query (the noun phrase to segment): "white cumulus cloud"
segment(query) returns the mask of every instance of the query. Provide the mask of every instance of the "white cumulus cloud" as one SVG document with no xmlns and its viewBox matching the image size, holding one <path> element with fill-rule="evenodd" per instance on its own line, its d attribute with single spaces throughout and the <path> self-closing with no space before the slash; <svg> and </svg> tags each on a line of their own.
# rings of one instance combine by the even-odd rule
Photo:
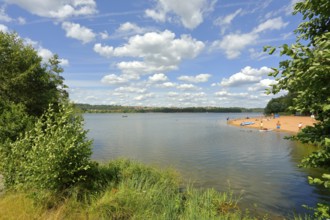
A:
<svg viewBox="0 0 330 220">
<path fill-rule="evenodd" d="M 156 73 L 158 74 L 154 74 L 154 75 L 149 77 L 149 82 L 155 83 L 167 81 L 168 79 L 168 78 L 165 74 L 161 73 Z"/>
<path fill-rule="evenodd" d="M 144 32 L 144 29 L 140 27 L 134 23 L 128 22 L 124 22 L 126 23 L 121 24 L 119 28 L 118 27 L 117 32 L 127 32 L 142 33 Z"/>
<path fill-rule="evenodd" d="M 149 93 L 141 95 L 135 97 L 134 100 L 139 101 L 141 101 L 146 100 L 150 98 L 154 98 L 155 96 L 156 95 L 152 93 Z"/>
<path fill-rule="evenodd" d="M 102 56 L 107 57 L 109 57 L 113 56 L 113 52 L 114 48 L 111 46 L 102 46 L 102 44 L 98 43 L 94 45 L 94 51 Z"/>
<path fill-rule="evenodd" d="M 120 25 L 111 36 L 112 39 L 125 39 L 131 36 L 138 35 L 136 34 L 141 34 L 153 31 L 156 29 L 153 27 L 142 27 L 133 22 L 127 22 L 120 24 Z"/>
<path fill-rule="evenodd" d="M 185 59 L 191 59 L 196 57 L 205 47 L 204 43 L 195 39 L 187 35 L 181 35 L 180 38 L 176 38 L 173 32 L 166 30 L 160 33 L 156 32 L 149 32 L 142 35 L 137 35 L 129 38 L 127 43 L 122 46 L 116 47 L 109 46 L 98 44 L 100 43 L 94 45 L 94 51 L 99 54 L 106 57 L 131 57 L 136 60 L 128 61 L 124 61 L 117 63 L 117 67 L 125 74 L 140 75 L 147 74 L 151 74 L 177 69 L 179 64 Z"/>
<path fill-rule="evenodd" d="M 184 27 L 189 29 L 193 29 L 203 22 L 203 17 L 206 12 L 213 9 L 213 5 L 214 1 L 202 0 L 179 1 L 173 0 L 158 0 L 157 6 L 153 9 L 148 9 L 145 11 L 145 15 L 159 22 L 164 22 L 168 20 L 174 20 L 178 18 Z"/>
<path fill-rule="evenodd" d="M 259 38 L 261 33 L 270 30 L 278 30 L 283 28 L 287 26 L 288 24 L 289 23 L 283 21 L 281 17 L 277 17 L 279 18 L 269 19 L 264 22 L 260 24 L 250 32 L 246 33 L 231 33 L 227 35 L 224 36 L 221 40 L 217 40 L 213 42 L 211 48 L 214 49 L 218 49 L 223 50 L 226 55 L 228 59 L 233 59 L 239 57 L 244 49 L 250 45 L 256 44 Z"/>
<path fill-rule="evenodd" d="M 270 19 L 269 19 L 262 23 L 258 25 L 258 27 L 253 30 L 253 32 L 258 33 L 268 30 L 278 30 L 283 28 L 287 26 L 288 24 L 288 22 L 284 22 L 281 17 L 276 17 L 278 18 Z"/>
<path fill-rule="evenodd" d="M 242 50 L 247 47 L 247 46 L 255 43 L 258 37 L 258 35 L 254 33 L 247 33 L 245 34 L 229 34 L 223 37 L 223 38 L 224 39 L 213 42 L 212 47 L 214 48 L 218 48 L 224 51 L 228 59 L 232 59 L 236 58 L 240 56 Z"/>
<path fill-rule="evenodd" d="M 207 82 L 208 80 L 211 76 L 210 74 L 198 74 L 200 75 L 192 76 L 186 76 L 186 75 L 178 77 L 179 80 L 188 82 L 193 83 L 198 83 Z"/>
<path fill-rule="evenodd" d="M 124 76 L 119 76 L 115 74 L 111 74 L 104 76 L 101 80 L 102 83 L 112 85 L 117 85 L 124 84 L 128 83 L 130 79 Z"/>
<path fill-rule="evenodd" d="M 181 84 L 179 85 L 175 88 L 186 91 L 187 90 L 196 90 L 199 88 L 192 84 Z"/>
<path fill-rule="evenodd" d="M 41 0 L 43 1 L 37 0 L 5 0 L 9 4 L 15 4 L 33 14 L 43 17 L 62 19 L 74 16 L 79 16 L 95 14 L 97 12 L 96 7 L 96 2 L 93 0 L 62 0 L 58 1 L 54 0 Z"/>
<path fill-rule="evenodd" d="M 216 96 L 223 97 L 240 97 L 240 98 L 244 97 L 248 97 L 250 95 L 247 93 L 243 92 L 237 93 L 233 93 L 223 90 L 220 91 L 215 93 Z"/>
<path fill-rule="evenodd" d="M 100 32 L 99 34 L 101 38 L 101 39 L 105 40 L 110 38 L 110 37 L 107 31 L 102 31 L 104 32 Z"/>
<path fill-rule="evenodd" d="M 163 83 L 159 85 L 157 85 L 161 88 L 173 88 L 177 86 L 177 84 L 172 82 L 165 82 Z"/>
<path fill-rule="evenodd" d="M 145 93 L 146 91 L 146 89 L 144 88 L 140 88 L 128 86 L 126 87 L 121 87 L 117 88 L 114 90 L 115 92 L 128 93 Z"/>
<path fill-rule="evenodd" d="M 248 86 L 248 91 L 265 91 L 265 89 L 270 88 L 271 85 L 275 85 L 277 82 L 276 80 L 272 79 L 262 79 L 262 80 L 253 86 L 249 87 Z"/>
<path fill-rule="evenodd" d="M 80 25 L 80 24 L 69 22 L 64 22 L 62 23 L 62 27 L 66 32 L 66 36 L 68 37 L 82 41 L 84 45 L 85 44 L 88 43 L 94 40 L 96 36 L 91 29 L 85 27 Z"/>
<path fill-rule="evenodd" d="M 249 66 L 248 66 L 244 68 L 239 72 L 234 74 L 228 78 L 223 78 L 220 84 L 222 86 L 228 86 L 232 87 L 255 83 L 259 82 L 262 78 L 262 76 L 264 76 L 272 72 L 272 69 L 267 67 L 261 67 L 260 69 L 256 69 Z"/>
<path fill-rule="evenodd" d="M 54 53 L 48 49 L 44 48 L 40 43 L 29 38 L 25 38 L 24 41 L 26 44 L 30 45 L 36 49 L 38 55 L 42 58 L 43 62 L 48 62 L 50 58 L 52 58 L 54 55 Z M 61 66 L 67 66 L 69 65 L 69 61 L 66 59 L 60 58 L 59 61 Z"/>
<path fill-rule="evenodd" d="M 9 31 L 8 27 L 2 24 L 0 24 L 0 31 L 5 33 Z"/>
</svg>

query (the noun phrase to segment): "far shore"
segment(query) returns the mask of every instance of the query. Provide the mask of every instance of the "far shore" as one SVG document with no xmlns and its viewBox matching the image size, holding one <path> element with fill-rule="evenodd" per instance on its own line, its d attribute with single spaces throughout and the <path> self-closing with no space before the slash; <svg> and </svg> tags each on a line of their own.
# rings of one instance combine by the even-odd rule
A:
<svg viewBox="0 0 330 220">
<path fill-rule="evenodd" d="M 272 117 L 268 117 L 264 116 L 266 117 L 262 117 L 244 118 L 228 120 L 228 124 L 235 126 L 239 126 L 245 128 L 250 128 L 262 130 L 268 130 L 284 132 L 297 133 L 299 132 L 299 123 L 301 123 L 303 128 L 307 126 L 314 126 L 314 124 L 318 122 L 314 119 L 308 116 L 281 116 L 276 118 Z M 249 123 L 251 122 L 254 124 L 245 125 L 243 126 L 240 124 L 245 123 Z M 280 127 L 281 128 L 277 128 L 277 124 L 279 121 Z"/>
</svg>

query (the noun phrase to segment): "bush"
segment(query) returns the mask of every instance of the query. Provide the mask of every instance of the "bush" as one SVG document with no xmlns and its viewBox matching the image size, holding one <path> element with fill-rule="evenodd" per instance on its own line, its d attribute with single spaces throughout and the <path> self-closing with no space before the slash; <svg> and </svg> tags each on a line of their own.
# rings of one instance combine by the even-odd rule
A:
<svg viewBox="0 0 330 220">
<path fill-rule="evenodd" d="M 9 189 L 20 190 L 29 190 L 34 189 L 37 191 L 47 189 L 54 193 L 59 192 L 82 182 L 86 179 L 88 171 L 91 167 L 90 157 L 92 152 L 91 149 L 91 141 L 86 138 L 87 131 L 83 130 L 82 117 L 75 114 L 73 106 L 69 104 L 60 104 L 56 113 L 51 106 L 36 122 L 34 128 L 24 134 L 15 142 L 6 142 L 0 149 L 0 173 L 4 174 L 5 187 Z"/>
</svg>

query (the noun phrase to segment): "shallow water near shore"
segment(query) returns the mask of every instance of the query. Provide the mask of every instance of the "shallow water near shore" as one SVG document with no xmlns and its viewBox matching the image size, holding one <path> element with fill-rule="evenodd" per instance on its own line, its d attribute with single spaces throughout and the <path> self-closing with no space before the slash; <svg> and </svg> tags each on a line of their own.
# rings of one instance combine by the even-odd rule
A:
<svg viewBox="0 0 330 220">
<path fill-rule="evenodd" d="M 221 113 L 145 113 L 143 114 L 125 114 L 126 118 L 119 114 L 85 114 L 85 128 L 89 130 L 88 136 L 94 140 L 93 159 L 102 162 L 121 157 L 129 158 L 160 167 L 172 167 L 178 170 L 185 181 L 194 183 L 196 187 L 212 187 L 220 191 L 232 190 L 238 195 L 242 193 L 241 207 L 250 209 L 259 214 L 269 213 L 273 216 L 281 216 L 290 217 L 294 212 L 302 214 L 308 212 L 302 205 L 314 206 L 318 202 L 325 201 L 330 203 L 330 195 L 320 187 L 308 185 L 307 177 L 321 174 L 319 170 L 297 168 L 298 164 L 302 158 L 312 152 L 313 148 L 283 139 L 287 134 L 276 132 L 264 132 L 227 125 L 226 117 L 233 118 L 252 117 L 261 115 L 254 113 L 233 113 L 229 114 Z"/>
</svg>

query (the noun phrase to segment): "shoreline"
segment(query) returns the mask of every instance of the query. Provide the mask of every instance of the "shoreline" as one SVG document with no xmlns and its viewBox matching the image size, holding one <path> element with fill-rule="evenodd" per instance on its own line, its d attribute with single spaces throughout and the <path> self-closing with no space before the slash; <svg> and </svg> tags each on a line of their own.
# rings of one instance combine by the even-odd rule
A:
<svg viewBox="0 0 330 220">
<path fill-rule="evenodd" d="M 268 131 L 285 132 L 295 134 L 299 132 L 299 122 L 303 125 L 300 127 L 304 128 L 307 126 L 314 126 L 314 124 L 318 122 L 317 121 L 309 116 L 281 116 L 276 118 L 272 117 L 260 116 L 262 117 L 244 118 L 228 120 L 228 124 L 234 126 L 246 128 L 250 128 L 255 129 Z M 280 128 L 277 128 L 277 123 L 279 122 L 280 124 Z M 247 125 L 242 126 L 241 123 L 247 123 Z"/>
</svg>

